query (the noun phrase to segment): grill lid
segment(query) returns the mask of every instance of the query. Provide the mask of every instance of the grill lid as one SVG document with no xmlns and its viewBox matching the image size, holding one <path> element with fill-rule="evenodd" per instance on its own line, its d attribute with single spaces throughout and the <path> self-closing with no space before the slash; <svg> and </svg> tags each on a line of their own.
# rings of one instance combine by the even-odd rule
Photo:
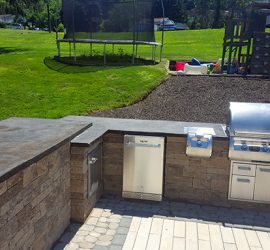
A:
<svg viewBox="0 0 270 250">
<path fill-rule="evenodd" d="M 231 136 L 246 136 L 253 137 L 270 138 L 270 104 L 262 103 L 252 103 L 230 102 L 230 107 L 229 130 Z"/>
</svg>

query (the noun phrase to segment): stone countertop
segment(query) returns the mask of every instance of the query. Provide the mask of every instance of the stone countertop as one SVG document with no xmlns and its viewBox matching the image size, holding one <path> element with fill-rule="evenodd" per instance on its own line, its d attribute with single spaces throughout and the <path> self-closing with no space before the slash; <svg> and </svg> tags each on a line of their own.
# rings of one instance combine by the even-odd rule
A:
<svg viewBox="0 0 270 250">
<path fill-rule="evenodd" d="M 22 168 L 38 160 L 59 146 L 69 141 L 77 135 L 83 132 L 83 131 L 91 126 L 91 122 L 84 120 L 73 120 L 60 119 L 56 120 L 50 119 L 15 118 L 14 118 L 11 118 L 6 120 L 0 121 L 0 181 L 4 180 L 15 173 Z"/>
<path fill-rule="evenodd" d="M 156 120 L 142 120 L 124 119 L 104 118 L 96 117 L 74 116 L 69 116 L 62 119 L 68 121 L 81 121 L 90 122 L 94 125 L 88 129 L 84 132 L 76 137 L 72 140 L 72 144 L 82 144 L 89 145 L 108 131 L 115 132 L 133 133 L 155 135 L 162 135 L 181 136 L 186 135 L 185 128 L 190 127 L 197 127 L 212 128 L 216 134 L 212 137 L 228 139 L 228 137 L 225 131 L 226 126 L 223 124 L 203 123 L 185 122 L 166 121 Z"/>
<path fill-rule="evenodd" d="M 109 131 L 120 133 L 131 133 L 166 136 L 182 136 L 186 134 L 185 127 L 199 127 L 212 128 L 215 133 L 214 137 L 227 139 L 228 137 L 225 132 L 225 125 L 221 124 L 180 122 L 168 121 L 146 120 L 119 119 L 84 116 L 68 116 L 60 119 L 45 119 L 23 118 L 11 118 L 6 120 L 0 121 L 0 181 L 4 180 L 18 171 L 22 168 L 38 160 L 59 146 L 71 140 L 72 144 L 77 144 L 82 146 L 89 145 Z"/>
</svg>

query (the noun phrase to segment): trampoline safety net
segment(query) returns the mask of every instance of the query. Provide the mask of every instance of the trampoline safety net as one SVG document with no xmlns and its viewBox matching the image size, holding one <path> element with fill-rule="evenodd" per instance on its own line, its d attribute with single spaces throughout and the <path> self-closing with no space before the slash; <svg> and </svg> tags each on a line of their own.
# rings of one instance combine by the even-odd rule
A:
<svg viewBox="0 0 270 250">
<path fill-rule="evenodd" d="M 109 40 L 125 40 L 149 42 L 155 42 L 154 27 L 153 5 L 156 0 L 63 0 L 63 21 L 65 28 L 65 35 L 64 39 L 86 39 Z"/>
</svg>

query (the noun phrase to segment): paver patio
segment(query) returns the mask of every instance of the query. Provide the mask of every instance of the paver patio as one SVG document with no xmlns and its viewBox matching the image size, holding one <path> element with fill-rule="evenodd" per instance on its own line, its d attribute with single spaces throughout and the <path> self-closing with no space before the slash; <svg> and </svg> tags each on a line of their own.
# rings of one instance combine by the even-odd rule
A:
<svg viewBox="0 0 270 250">
<path fill-rule="evenodd" d="M 123 200 L 113 197 L 105 197 L 100 200 L 84 224 L 71 223 L 59 240 L 53 249 L 89 249 L 100 250 L 98 249 L 111 250 L 122 249 L 127 250 L 131 249 L 142 250 L 146 249 L 153 250 L 158 249 L 167 250 L 196 249 L 200 250 L 209 249 L 216 250 L 223 249 L 227 250 L 231 249 L 270 250 L 270 213 L 260 213 L 248 210 L 235 209 L 200 205 L 185 203 L 164 201 L 159 203 L 154 202 L 150 202 Z"/>
</svg>

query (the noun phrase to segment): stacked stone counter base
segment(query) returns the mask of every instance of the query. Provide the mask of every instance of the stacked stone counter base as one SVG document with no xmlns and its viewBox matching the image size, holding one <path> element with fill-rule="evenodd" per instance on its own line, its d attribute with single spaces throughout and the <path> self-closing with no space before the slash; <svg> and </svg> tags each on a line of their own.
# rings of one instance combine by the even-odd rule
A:
<svg viewBox="0 0 270 250">
<path fill-rule="evenodd" d="M 26 167 L 6 180 L 0 183 L 0 250 L 11 249 L 49 249 L 68 225 L 70 220 L 70 143 L 67 143 L 48 155 L 36 162 Z"/>
<path fill-rule="evenodd" d="M 98 145 L 102 143 L 102 139 L 98 139 L 97 141 L 88 146 L 79 146 L 73 145 L 71 148 L 71 176 L 70 174 L 71 182 L 71 219 L 75 221 L 83 223 L 88 216 L 103 192 L 103 188 L 101 187 L 90 197 L 88 197 L 88 160 L 87 160 L 89 153 L 95 149 Z"/>
<path fill-rule="evenodd" d="M 163 195 L 164 199 L 183 201 L 218 206 L 241 208 L 269 212 L 270 204 L 263 204 L 229 200 L 228 197 L 230 173 L 230 160 L 228 159 L 229 141 L 225 138 L 213 138 L 213 152 L 211 158 L 202 158 L 188 157 L 186 154 L 186 137 L 182 137 L 166 136 L 164 180 L 164 186 Z M 116 133 L 107 133 L 104 137 L 104 162 L 103 166 L 104 172 L 104 193 L 122 196 L 123 172 L 123 138 L 124 134 Z"/>
</svg>

